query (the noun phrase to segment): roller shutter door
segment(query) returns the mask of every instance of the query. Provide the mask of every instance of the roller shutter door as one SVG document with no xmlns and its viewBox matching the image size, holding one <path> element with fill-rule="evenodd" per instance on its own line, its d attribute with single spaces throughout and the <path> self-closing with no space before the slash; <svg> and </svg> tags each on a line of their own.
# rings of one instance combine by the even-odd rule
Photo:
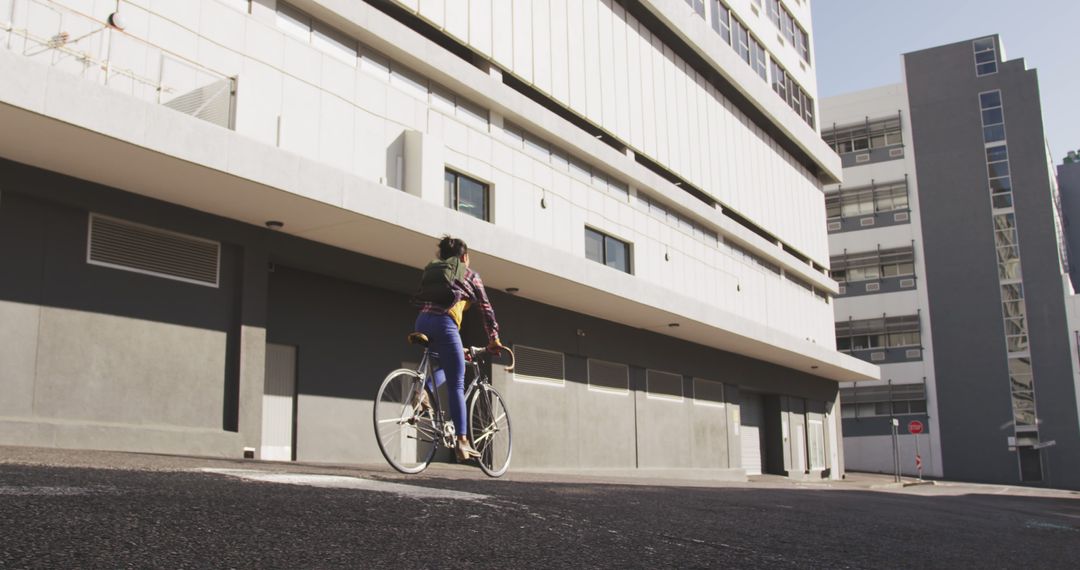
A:
<svg viewBox="0 0 1080 570">
<path fill-rule="evenodd" d="M 760 395 L 743 392 L 741 397 L 740 416 L 740 423 L 741 453 L 742 465 L 748 475 L 760 475 L 762 471 L 762 444 L 764 417 L 762 400 Z"/>
</svg>

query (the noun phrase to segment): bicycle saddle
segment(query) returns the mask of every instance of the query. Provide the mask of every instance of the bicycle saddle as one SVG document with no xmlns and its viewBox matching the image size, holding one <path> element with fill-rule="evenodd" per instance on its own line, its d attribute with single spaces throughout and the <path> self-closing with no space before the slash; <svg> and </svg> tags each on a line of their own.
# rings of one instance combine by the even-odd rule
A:
<svg viewBox="0 0 1080 570">
<path fill-rule="evenodd" d="M 429 343 L 428 337 L 424 334 L 417 332 L 412 332 L 407 337 L 409 344 L 419 344 L 423 346 L 427 347 Z"/>
</svg>

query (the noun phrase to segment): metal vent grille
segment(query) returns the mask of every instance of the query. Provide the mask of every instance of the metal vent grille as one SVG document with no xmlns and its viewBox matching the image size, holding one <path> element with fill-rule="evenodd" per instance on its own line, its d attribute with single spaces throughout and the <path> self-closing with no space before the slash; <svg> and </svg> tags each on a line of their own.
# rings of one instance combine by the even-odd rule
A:
<svg viewBox="0 0 1080 570">
<path fill-rule="evenodd" d="M 870 356 L 871 361 L 876 362 L 885 360 L 886 356 L 884 352 L 873 352 Z"/>
<path fill-rule="evenodd" d="M 894 214 L 894 221 L 900 222 L 909 220 L 909 214 L 906 212 L 902 212 Z"/>
<path fill-rule="evenodd" d="M 722 383 L 697 378 L 693 379 L 693 395 L 695 404 L 717 406 L 724 406 L 724 387 Z"/>
<path fill-rule="evenodd" d="M 231 128 L 232 91 L 233 83 L 232 79 L 228 78 L 195 89 L 163 103 L 166 106 L 226 128 Z"/>
<path fill-rule="evenodd" d="M 897 157 L 901 157 L 905 154 L 903 148 L 895 148 L 889 150 L 889 156 L 894 158 Z"/>
<path fill-rule="evenodd" d="M 88 263 L 214 287 L 219 285 L 220 243 L 166 231 L 126 221 L 91 214 L 89 228 Z"/>
<path fill-rule="evenodd" d="M 873 226 L 875 223 L 875 219 L 872 217 L 868 217 L 860 220 L 860 226 Z"/>
<path fill-rule="evenodd" d="M 652 370 L 647 370 L 647 391 L 648 395 L 661 398 L 683 400 L 683 380 L 681 375 L 671 373 Z"/>
<path fill-rule="evenodd" d="M 588 364 L 589 384 L 590 388 L 593 388 L 610 391 L 628 392 L 629 387 L 628 365 L 589 359 Z"/>
<path fill-rule="evenodd" d="M 901 288 L 911 288 L 915 286 L 915 279 L 901 279 L 899 283 Z"/>
<path fill-rule="evenodd" d="M 522 345 L 514 345 L 515 363 L 515 377 L 524 376 L 562 383 L 565 377 L 564 355 L 560 352 L 550 351 Z"/>
</svg>

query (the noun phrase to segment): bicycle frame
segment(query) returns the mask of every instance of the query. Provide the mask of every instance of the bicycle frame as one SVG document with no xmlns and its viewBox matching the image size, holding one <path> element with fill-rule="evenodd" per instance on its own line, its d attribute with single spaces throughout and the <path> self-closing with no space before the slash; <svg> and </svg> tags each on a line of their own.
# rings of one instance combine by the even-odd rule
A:
<svg viewBox="0 0 1080 570">
<path fill-rule="evenodd" d="M 436 355 L 429 348 L 425 348 L 420 362 L 416 370 L 417 375 L 424 379 L 423 386 L 431 388 L 433 416 L 432 423 L 438 436 L 434 445 L 452 448 L 454 446 L 443 438 L 447 437 L 446 425 L 453 426 L 452 419 L 444 416 L 441 399 L 434 375 L 437 368 Z M 480 384 L 490 384 L 490 380 L 487 375 L 483 373 L 478 358 L 485 350 L 477 347 L 469 347 L 464 350 L 467 356 L 465 364 L 467 369 L 472 371 L 472 379 L 465 385 L 463 397 L 467 403 Z M 461 435 L 455 431 L 454 435 Z"/>
</svg>

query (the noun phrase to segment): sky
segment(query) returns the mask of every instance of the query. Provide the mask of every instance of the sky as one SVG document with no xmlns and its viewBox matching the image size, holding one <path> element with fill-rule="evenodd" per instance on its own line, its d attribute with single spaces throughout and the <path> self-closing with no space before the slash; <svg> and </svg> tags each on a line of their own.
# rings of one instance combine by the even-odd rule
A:
<svg viewBox="0 0 1080 570">
<path fill-rule="evenodd" d="M 1080 0 L 813 0 L 811 4 L 819 98 L 901 82 L 901 54 L 917 50 L 999 33 L 1007 60 L 1024 58 L 1027 68 L 1038 70 L 1045 130 L 1054 164 L 1060 164 L 1068 151 L 1080 148 Z"/>
</svg>

